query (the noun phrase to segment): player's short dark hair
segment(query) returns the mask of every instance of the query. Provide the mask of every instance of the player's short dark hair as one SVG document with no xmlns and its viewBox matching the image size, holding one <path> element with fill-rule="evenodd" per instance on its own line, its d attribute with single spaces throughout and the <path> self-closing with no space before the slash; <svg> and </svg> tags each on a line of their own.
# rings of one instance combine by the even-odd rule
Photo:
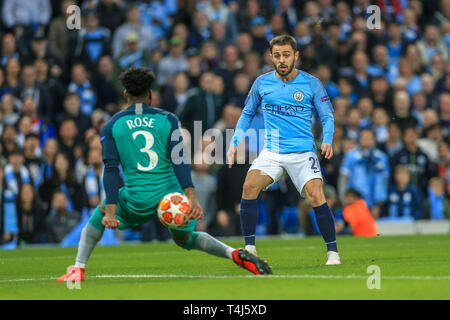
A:
<svg viewBox="0 0 450 320">
<path fill-rule="evenodd" d="M 142 97 L 146 95 L 150 91 L 154 81 L 155 81 L 155 75 L 150 69 L 146 68 L 139 68 L 133 67 L 125 70 L 119 77 L 122 84 L 130 96 L 135 97 Z"/>
<path fill-rule="evenodd" d="M 348 189 L 345 193 L 346 196 L 353 196 L 359 199 L 363 198 L 362 197 L 361 193 L 357 190 L 353 188 L 349 188 L 351 189 Z"/>
<path fill-rule="evenodd" d="M 278 45 L 284 45 L 288 44 L 293 48 L 294 52 L 298 52 L 297 43 L 295 39 L 295 38 L 287 34 L 283 34 L 272 39 L 269 44 L 270 44 L 270 52 L 272 52 L 273 46 Z"/>
</svg>

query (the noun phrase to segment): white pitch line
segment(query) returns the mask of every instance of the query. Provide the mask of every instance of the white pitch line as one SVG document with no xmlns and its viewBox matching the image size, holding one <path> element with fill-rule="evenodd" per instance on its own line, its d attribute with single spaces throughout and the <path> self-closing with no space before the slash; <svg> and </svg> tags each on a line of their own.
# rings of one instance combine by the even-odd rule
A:
<svg viewBox="0 0 450 320">
<path fill-rule="evenodd" d="M 87 276 L 86 279 L 94 278 L 101 279 L 128 278 L 148 278 L 152 279 L 165 278 L 194 279 L 230 279 L 237 278 L 260 279 L 339 279 L 343 280 L 348 279 L 367 279 L 369 276 L 359 275 L 316 275 L 312 274 L 298 275 L 263 275 L 259 276 L 253 275 L 179 275 L 171 274 L 149 275 L 142 274 L 144 275 L 103 275 Z M 450 280 L 450 276 L 381 276 L 381 279 L 390 280 Z M 0 283 L 36 281 L 45 281 L 56 280 L 56 277 L 52 277 L 48 278 L 38 278 L 16 279 L 12 279 L 0 280 Z"/>
</svg>

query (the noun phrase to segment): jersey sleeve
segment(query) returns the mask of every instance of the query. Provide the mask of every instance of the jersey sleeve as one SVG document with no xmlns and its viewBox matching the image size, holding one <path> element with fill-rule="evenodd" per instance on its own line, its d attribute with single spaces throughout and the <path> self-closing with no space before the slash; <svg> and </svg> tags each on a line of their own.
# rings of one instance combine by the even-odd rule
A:
<svg viewBox="0 0 450 320">
<path fill-rule="evenodd" d="M 237 146 L 241 143 L 246 131 L 250 127 L 252 120 L 261 104 L 261 97 L 259 93 L 259 79 L 256 79 L 252 86 L 249 94 L 246 99 L 244 108 L 238 122 L 236 126 L 236 130 L 231 143 L 232 146 Z"/>
<path fill-rule="evenodd" d="M 173 169 L 182 189 L 185 189 L 193 186 L 191 175 L 190 167 L 184 160 L 179 163 L 174 163 L 172 156 L 175 146 L 179 146 L 177 157 L 184 158 L 183 139 L 181 133 L 181 125 L 179 120 L 174 114 L 169 114 L 168 119 L 171 124 L 171 128 L 168 137 L 168 147 L 169 155 L 171 158 Z M 178 135 L 173 135 L 175 130 L 180 130 Z M 173 139 L 172 140 L 173 136 L 178 136 L 178 139 Z"/>
<path fill-rule="evenodd" d="M 112 134 L 112 129 L 114 122 L 110 121 L 104 125 L 101 132 L 101 138 L 102 150 L 103 160 L 115 160 L 119 161 L 120 160 L 118 152 L 116 146 L 115 141 Z"/>
<path fill-rule="evenodd" d="M 334 111 L 329 97 L 326 91 L 321 82 L 317 79 L 311 83 L 311 89 L 313 93 L 313 103 L 318 113 L 321 120 L 323 131 L 323 143 L 327 143 L 331 145 L 333 141 L 334 127 L 334 120 L 333 113 Z"/>
<path fill-rule="evenodd" d="M 116 204 L 118 199 L 118 193 L 120 185 L 120 177 L 119 164 L 120 159 L 112 133 L 113 121 L 109 121 L 102 129 L 101 136 L 102 151 L 104 166 L 105 164 L 103 179 L 106 197 L 106 204 Z"/>
</svg>

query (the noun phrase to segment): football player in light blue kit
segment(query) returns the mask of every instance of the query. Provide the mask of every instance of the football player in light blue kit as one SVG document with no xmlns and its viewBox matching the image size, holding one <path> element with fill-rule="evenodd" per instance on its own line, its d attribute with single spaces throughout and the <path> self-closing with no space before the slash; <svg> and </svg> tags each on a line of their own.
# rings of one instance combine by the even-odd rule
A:
<svg viewBox="0 0 450 320">
<path fill-rule="evenodd" d="M 245 104 L 245 107 L 238 122 L 232 142 L 227 154 L 228 161 L 230 168 L 236 152 L 245 135 L 258 108 L 262 107 L 266 132 L 264 148 L 252 164 L 244 182 L 240 213 L 242 230 L 247 250 L 256 254 L 255 235 L 257 220 L 257 199 L 260 192 L 279 179 L 286 171 L 292 180 L 300 194 L 308 199 L 314 210 L 319 228 L 327 246 L 327 265 L 341 264 L 337 248 L 334 217 L 325 199 L 321 171 L 315 148 L 314 138 L 311 130 L 313 110 L 317 111 L 323 127 L 323 140 L 321 146 L 322 153 L 327 160 L 333 156 L 332 144 L 334 129 L 333 109 L 327 93 L 318 79 L 294 67 L 299 55 L 295 39 L 288 35 L 282 35 L 270 40 L 270 48 L 275 70 L 259 76 L 254 82 Z"/>
</svg>

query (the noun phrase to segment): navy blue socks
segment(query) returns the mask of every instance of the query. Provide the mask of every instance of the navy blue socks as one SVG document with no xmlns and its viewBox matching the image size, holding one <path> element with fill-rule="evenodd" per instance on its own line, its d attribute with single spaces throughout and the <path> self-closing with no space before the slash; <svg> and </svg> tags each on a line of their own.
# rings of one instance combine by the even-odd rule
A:
<svg viewBox="0 0 450 320">
<path fill-rule="evenodd" d="M 241 199 L 240 216 L 242 234 L 243 234 L 245 241 L 245 245 L 255 245 L 255 236 L 258 217 L 257 204 L 257 199 L 251 200 Z"/>
<path fill-rule="evenodd" d="M 327 246 L 328 251 L 333 251 L 338 252 L 337 248 L 335 227 L 334 218 L 332 213 L 326 201 L 323 205 L 316 207 L 312 207 L 315 213 L 317 224 L 324 240 Z"/>
</svg>

